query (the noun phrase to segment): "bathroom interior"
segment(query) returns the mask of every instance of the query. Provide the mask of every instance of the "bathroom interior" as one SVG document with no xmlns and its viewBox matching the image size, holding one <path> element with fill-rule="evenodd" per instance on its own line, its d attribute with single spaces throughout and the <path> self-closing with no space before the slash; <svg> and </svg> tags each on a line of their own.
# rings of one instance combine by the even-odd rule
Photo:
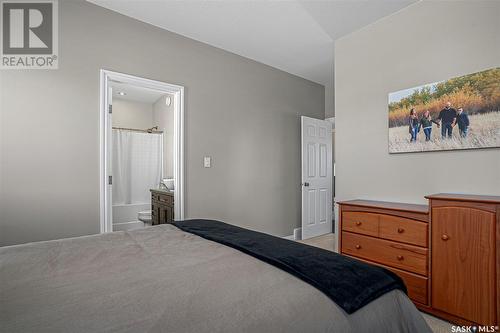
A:
<svg viewBox="0 0 500 333">
<path fill-rule="evenodd" d="M 174 96 L 163 92 L 118 82 L 111 82 L 112 94 L 112 213 L 113 231 L 125 231 L 147 227 L 155 224 L 154 213 L 152 209 L 152 194 L 159 193 L 167 197 L 173 197 L 174 187 L 173 169 L 174 121 Z M 173 198 L 172 200 L 172 219 L 173 217 Z"/>
</svg>

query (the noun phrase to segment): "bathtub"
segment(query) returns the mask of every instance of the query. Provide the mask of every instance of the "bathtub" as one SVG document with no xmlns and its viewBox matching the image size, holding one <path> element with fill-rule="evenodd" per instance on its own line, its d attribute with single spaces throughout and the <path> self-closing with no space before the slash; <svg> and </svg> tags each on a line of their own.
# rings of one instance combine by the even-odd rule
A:
<svg viewBox="0 0 500 333">
<path fill-rule="evenodd" d="M 113 226 L 113 231 L 123 231 L 137 229 L 145 227 L 145 223 L 138 220 L 138 214 L 140 211 L 151 210 L 151 203 L 142 203 L 140 204 L 132 204 L 114 205 L 112 206 Z"/>
</svg>

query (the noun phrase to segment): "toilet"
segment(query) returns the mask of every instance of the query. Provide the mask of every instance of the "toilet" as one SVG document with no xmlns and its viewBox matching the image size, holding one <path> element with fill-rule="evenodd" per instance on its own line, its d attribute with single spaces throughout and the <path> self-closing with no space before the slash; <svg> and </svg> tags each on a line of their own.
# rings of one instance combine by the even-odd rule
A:
<svg viewBox="0 0 500 333">
<path fill-rule="evenodd" d="M 143 222 L 146 224 L 151 224 L 152 220 L 152 211 L 150 210 L 144 210 L 146 211 L 142 211 L 138 212 L 138 220 Z"/>
</svg>

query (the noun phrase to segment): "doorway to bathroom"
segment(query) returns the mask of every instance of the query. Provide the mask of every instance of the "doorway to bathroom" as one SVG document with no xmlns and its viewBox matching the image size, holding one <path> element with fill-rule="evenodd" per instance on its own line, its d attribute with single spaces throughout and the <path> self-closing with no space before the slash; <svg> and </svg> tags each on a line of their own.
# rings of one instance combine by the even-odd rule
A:
<svg viewBox="0 0 500 333">
<path fill-rule="evenodd" d="M 100 143 L 101 147 L 100 168 L 100 233 L 106 232 L 137 229 L 184 218 L 183 195 L 183 120 L 184 88 L 180 86 L 101 69 L 100 124 Z M 169 214 L 158 214 L 167 210 Z"/>
</svg>

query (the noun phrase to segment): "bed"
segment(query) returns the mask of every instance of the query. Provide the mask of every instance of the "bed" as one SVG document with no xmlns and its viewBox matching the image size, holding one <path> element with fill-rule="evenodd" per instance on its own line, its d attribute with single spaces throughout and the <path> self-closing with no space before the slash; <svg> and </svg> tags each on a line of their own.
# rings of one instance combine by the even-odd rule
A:
<svg viewBox="0 0 500 333">
<path fill-rule="evenodd" d="M 402 290 L 391 290 L 350 315 L 318 289 L 289 273 L 232 247 L 209 240 L 169 224 L 137 230 L 25 244 L 0 248 L 0 331 L 11 332 L 286 332 L 431 332 L 423 318 Z"/>
</svg>

